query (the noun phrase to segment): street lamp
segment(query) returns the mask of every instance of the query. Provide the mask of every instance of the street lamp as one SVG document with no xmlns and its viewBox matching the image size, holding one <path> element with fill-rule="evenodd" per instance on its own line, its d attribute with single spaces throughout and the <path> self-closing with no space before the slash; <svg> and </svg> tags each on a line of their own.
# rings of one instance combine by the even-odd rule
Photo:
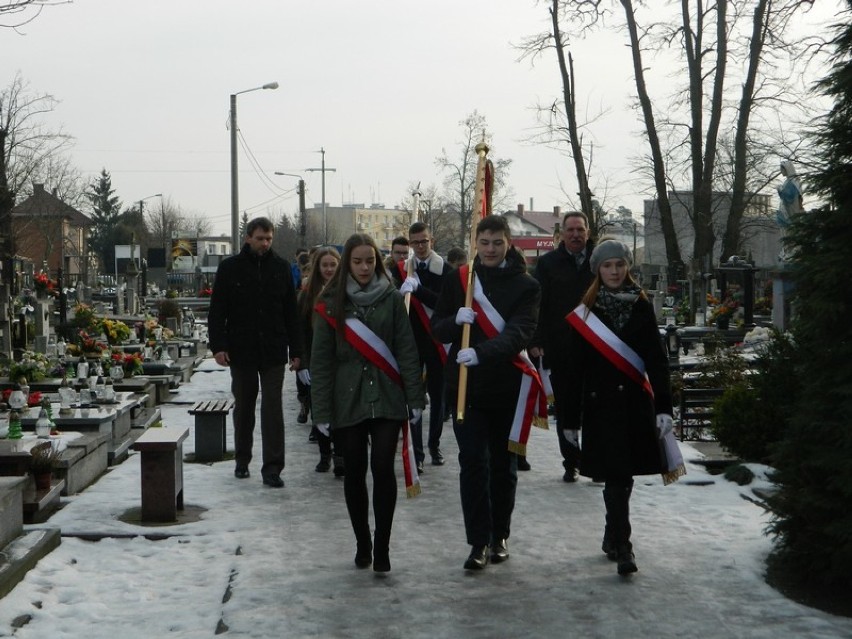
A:
<svg viewBox="0 0 852 639">
<path fill-rule="evenodd" d="M 323 241 L 324 244 L 328 244 L 328 228 L 325 193 L 325 172 L 335 172 L 336 168 L 327 168 L 325 165 L 325 151 L 323 146 L 319 151 L 322 155 L 321 168 L 308 168 L 304 170 L 312 172 L 320 170 L 322 178 L 321 184 L 322 182 L 322 209 L 323 231 L 324 236 Z"/>
<path fill-rule="evenodd" d="M 236 96 L 240 94 L 264 89 L 277 89 L 279 85 L 276 81 L 250 89 L 236 92 L 230 95 L 230 117 L 229 121 L 230 129 L 231 178 L 231 234 L 232 254 L 238 254 L 240 246 L 239 229 L 238 177 L 237 172 L 238 167 L 237 146 L 237 103 Z"/>
<path fill-rule="evenodd" d="M 275 170 L 274 175 L 294 177 L 299 179 L 298 187 L 299 203 L 299 232 L 301 243 L 304 246 L 306 234 L 306 219 L 305 196 L 305 182 L 301 175 L 276 171 Z"/>
</svg>

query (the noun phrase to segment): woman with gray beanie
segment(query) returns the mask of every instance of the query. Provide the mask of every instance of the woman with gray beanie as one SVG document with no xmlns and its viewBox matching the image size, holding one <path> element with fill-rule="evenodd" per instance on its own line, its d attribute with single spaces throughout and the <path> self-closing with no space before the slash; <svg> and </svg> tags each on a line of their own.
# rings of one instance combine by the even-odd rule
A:
<svg viewBox="0 0 852 639">
<path fill-rule="evenodd" d="M 602 548 L 609 559 L 616 561 L 619 576 L 638 571 L 632 546 L 629 506 L 634 476 L 661 473 L 666 484 L 685 473 L 672 433 L 672 403 L 668 365 L 651 303 L 630 274 L 632 253 L 625 243 L 606 239 L 597 245 L 590 259 L 594 279 L 579 306 L 565 318 L 572 327 L 572 340 L 576 341 L 575 357 L 571 363 L 580 382 L 564 389 L 571 428 L 583 429 L 580 475 L 605 479 L 603 494 L 607 513 Z"/>
</svg>

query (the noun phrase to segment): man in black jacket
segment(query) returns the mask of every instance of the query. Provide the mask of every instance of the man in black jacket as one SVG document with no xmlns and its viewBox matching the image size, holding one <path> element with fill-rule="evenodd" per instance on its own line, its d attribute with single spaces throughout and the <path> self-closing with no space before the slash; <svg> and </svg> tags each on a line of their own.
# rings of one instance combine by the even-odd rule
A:
<svg viewBox="0 0 852 639">
<path fill-rule="evenodd" d="M 448 400 L 452 402 L 455 435 L 459 446 L 460 481 L 461 497 L 467 541 L 473 547 L 463 567 L 468 570 L 481 570 L 488 562 L 499 563 L 509 558 L 507 541 L 514 507 L 517 478 L 517 455 L 509 451 L 510 434 L 519 402 L 526 404 L 521 392 L 522 372 L 516 360 L 535 332 L 540 296 L 539 285 L 526 271 L 523 255 L 511 246 L 511 236 L 508 224 L 503 216 L 489 215 L 476 226 L 475 289 L 474 304 L 485 315 L 479 319 L 473 308 L 465 306 L 467 265 L 451 273 L 446 279 L 431 321 L 434 336 L 442 342 L 452 343 L 447 370 Z M 468 377 L 464 421 L 459 423 L 456 408 L 460 364 L 468 368 Z M 460 349 L 464 324 L 471 324 L 470 347 Z"/>
<path fill-rule="evenodd" d="M 576 482 L 578 475 L 580 452 L 577 430 L 566 429 L 565 399 L 559 391 L 572 382 L 567 378 L 571 356 L 569 345 L 569 326 L 565 320 L 566 315 L 575 309 L 594 277 L 588 264 L 594 246 L 590 238 L 588 219 L 584 213 L 575 211 L 566 213 L 562 220 L 561 241 L 557 248 L 539 258 L 533 275 L 541 285 L 541 304 L 539 325 L 529 350 L 530 357 L 537 358 L 543 356 L 544 368 L 550 370 L 555 402 L 558 440 L 564 468 L 563 481 Z"/>
<path fill-rule="evenodd" d="M 235 402 L 234 412 L 236 477 L 242 479 L 250 476 L 248 467 L 252 457 L 255 406 L 259 386 L 261 392 L 262 476 L 264 484 L 278 488 L 284 485 L 280 475 L 284 467 L 285 442 L 282 397 L 283 380 L 288 359 L 291 371 L 299 368 L 301 352 L 300 333 L 297 324 L 296 295 L 290 264 L 271 250 L 274 226 L 268 218 L 251 219 L 246 228 L 246 240 L 240 253 L 224 260 L 218 268 L 211 298 L 208 319 L 210 347 L 218 364 L 230 367 L 231 387 Z"/>
</svg>

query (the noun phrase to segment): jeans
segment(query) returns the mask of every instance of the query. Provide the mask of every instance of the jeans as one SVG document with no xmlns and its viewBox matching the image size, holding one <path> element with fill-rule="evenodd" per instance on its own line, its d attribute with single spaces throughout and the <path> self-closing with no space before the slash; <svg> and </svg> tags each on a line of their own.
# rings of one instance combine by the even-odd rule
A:
<svg viewBox="0 0 852 639">
<path fill-rule="evenodd" d="M 260 389 L 261 395 L 260 415 L 262 444 L 262 463 L 261 471 L 262 477 L 279 476 L 285 466 L 285 441 L 282 396 L 283 381 L 285 372 L 285 363 L 260 369 L 254 366 L 231 366 L 231 390 L 234 396 L 235 404 L 233 416 L 235 432 L 235 456 L 236 466 L 247 468 L 252 458 L 253 436 L 257 395 Z"/>
</svg>

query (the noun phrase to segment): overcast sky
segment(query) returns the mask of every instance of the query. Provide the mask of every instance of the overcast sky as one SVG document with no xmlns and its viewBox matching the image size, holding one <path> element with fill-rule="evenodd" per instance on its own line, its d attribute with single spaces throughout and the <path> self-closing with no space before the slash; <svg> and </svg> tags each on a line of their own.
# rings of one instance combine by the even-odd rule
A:
<svg viewBox="0 0 852 639">
<path fill-rule="evenodd" d="M 275 170 L 303 175 L 307 183 L 309 204 L 322 201 L 320 171 L 320 147 L 326 150 L 326 193 L 330 206 L 351 202 L 396 204 L 408 195 L 410 183 L 439 184 L 442 180 L 434 161 L 445 147 L 453 158 L 463 131 L 458 123 L 476 109 L 487 118 L 493 141 L 491 157 L 513 159 L 509 180 L 515 202 L 541 210 L 567 205 L 576 188 L 571 161 L 555 150 L 528 143 L 536 124 L 535 103 L 551 103 L 561 91 L 553 52 L 535 62 L 519 61 L 516 46 L 525 37 L 548 29 L 547 5 L 530 0 L 308 1 L 252 0 L 238 3 L 215 0 L 76 0 L 71 4 L 46 8 L 38 18 L 18 30 L 0 29 L 0 85 L 7 87 L 18 70 L 34 92 L 50 93 L 62 102 L 46 121 L 74 136 L 73 160 L 87 179 L 106 167 L 125 205 L 160 192 L 187 213 L 209 216 L 215 232 L 230 232 L 228 95 L 277 81 L 280 89 L 238 96 L 238 127 L 259 168 L 240 149 L 240 209 L 251 216 L 296 211 L 295 178 L 273 176 Z M 630 168 L 644 147 L 635 113 L 630 110 L 633 87 L 628 49 L 620 36 L 602 33 L 573 46 L 579 88 L 589 112 L 608 111 L 587 134 L 595 136 L 593 187 L 608 209 L 626 205 L 639 215 L 646 185 L 635 181 Z M 837 1 L 820 0 L 827 16 Z"/>
</svg>

